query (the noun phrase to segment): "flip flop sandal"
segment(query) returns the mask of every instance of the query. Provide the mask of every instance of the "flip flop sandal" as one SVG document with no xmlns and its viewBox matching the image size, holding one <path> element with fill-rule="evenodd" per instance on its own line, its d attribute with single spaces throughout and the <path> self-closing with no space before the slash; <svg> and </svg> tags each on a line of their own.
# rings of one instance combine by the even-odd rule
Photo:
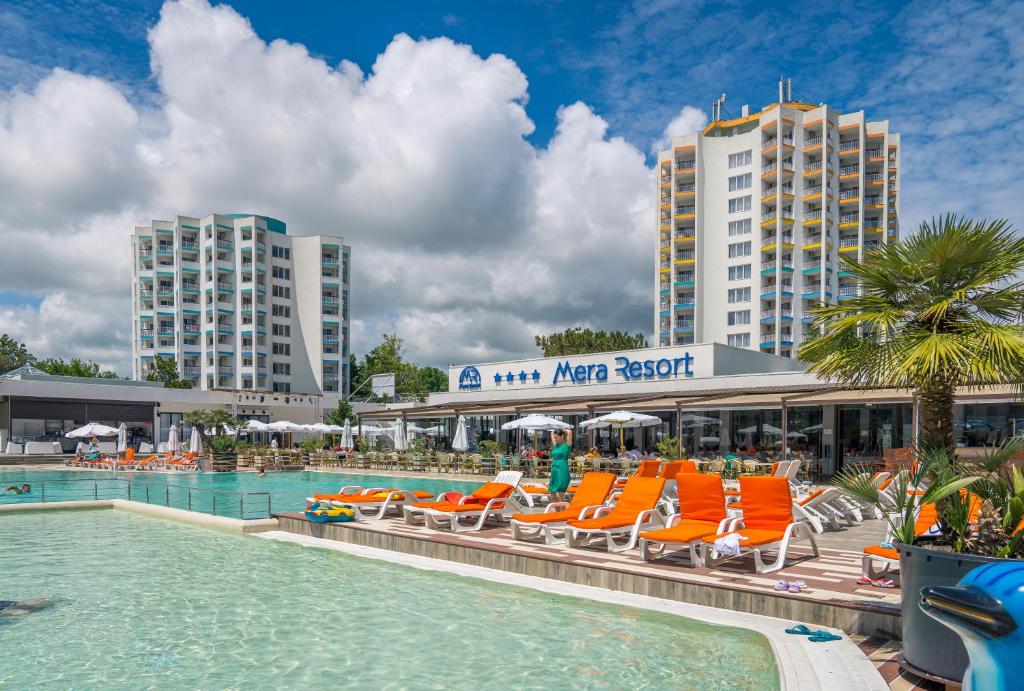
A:
<svg viewBox="0 0 1024 691">
<path fill-rule="evenodd" d="M 885 589 L 892 589 L 896 587 L 895 582 L 889 579 L 879 579 L 871 582 L 872 586 Z"/>
<path fill-rule="evenodd" d="M 875 582 L 871 579 L 866 577 L 861 577 L 856 580 L 857 585 L 871 585 Z"/>
<path fill-rule="evenodd" d="M 807 584 L 805 582 L 801 581 L 794 581 L 789 583 L 791 584 L 789 585 L 795 585 L 797 586 L 802 590 L 807 588 Z"/>
<path fill-rule="evenodd" d="M 793 593 L 799 593 L 802 591 L 802 587 L 798 584 L 794 582 L 789 584 L 788 588 L 788 592 Z"/>
<path fill-rule="evenodd" d="M 789 583 L 785 580 L 780 580 L 775 584 L 774 589 L 777 591 L 784 592 L 789 589 Z"/>
<path fill-rule="evenodd" d="M 819 632 L 811 631 L 806 625 L 800 624 L 787 629 L 785 629 L 785 633 L 795 635 L 804 635 L 809 636 L 814 635 Z"/>
<path fill-rule="evenodd" d="M 825 642 L 838 641 L 842 640 L 842 637 L 825 631 L 817 631 L 807 639 L 812 642 Z"/>
</svg>

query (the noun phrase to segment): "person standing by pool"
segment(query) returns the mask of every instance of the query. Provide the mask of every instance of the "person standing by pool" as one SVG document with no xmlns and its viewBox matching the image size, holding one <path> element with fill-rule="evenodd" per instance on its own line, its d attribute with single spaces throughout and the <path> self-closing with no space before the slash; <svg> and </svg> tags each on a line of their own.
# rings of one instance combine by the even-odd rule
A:
<svg viewBox="0 0 1024 691">
<path fill-rule="evenodd" d="M 570 439 L 566 430 L 553 430 L 552 435 L 553 445 L 550 452 L 551 466 L 548 489 L 553 501 L 561 501 L 570 484 L 570 475 L 568 462 L 570 451 Z"/>
</svg>

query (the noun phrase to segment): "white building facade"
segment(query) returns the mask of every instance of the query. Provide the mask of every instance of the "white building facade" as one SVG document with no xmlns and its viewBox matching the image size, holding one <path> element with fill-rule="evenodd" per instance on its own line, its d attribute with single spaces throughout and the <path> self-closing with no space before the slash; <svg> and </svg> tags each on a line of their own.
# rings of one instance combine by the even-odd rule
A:
<svg viewBox="0 0 1024 691">
<path fill-rule="evenodd" d="M 350 249 L 340 236 L 318 235 L 300 236 L 287 234 L 286 223 L 266 216 L 247 214 L 211 214 L 201 218 L 179 216 L 173 221 L 153 221 L 150 226 L 136 226 L 132 235 L 133 379 L 144 379 L 151 370 L 156 355 L 176 361 L 180 376 L 197 388 L 290 393 L 346 393 L 349 389 L 348 365 Z"/>
<path fill-rule="evenodd" d="M 842 114 L 826 104 L 812 105 L 788 100 L 768 106 L 760 112 L 730 120 L 713 120 L 702 133 L 673 138 L 672 148 L 659 152 L 656 185 L 657 212 L 654 343 L 659 346 L 717 342 L 792 358 L 810 329 L 810 307 L 834 302 L 856 294 L 857 286 L 842 270 L 840 256 L 863 257 L 866 251 L 899 238 L 899 135 L 889 132 L 887 121 L 867 122 L 863 112 Z"/>
</svg>

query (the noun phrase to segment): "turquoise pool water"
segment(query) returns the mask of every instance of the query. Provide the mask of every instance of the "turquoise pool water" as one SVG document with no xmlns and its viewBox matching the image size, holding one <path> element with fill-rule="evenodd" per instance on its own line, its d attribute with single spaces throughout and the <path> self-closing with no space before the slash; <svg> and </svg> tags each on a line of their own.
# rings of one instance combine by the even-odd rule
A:
<svg viewBox="0 0 1024 691">
<path fill-rule="evenodd" d="M 760 634 L 657 613 L 575 599 L 245 536 L 229 534 L 114 510 L 0 515 L 0 599 L 57 598 L 50 608 L 22 617 L 0 616 L 0 688 L 161 689 L 457 688 L 778 689 L 777 667 L 769 643 Z"/>
<path fill-rule="evenodd" d="M 251 472 L 233 473 L 165 473 L 50 470 L 0 470 L 0 488 L 27 483 L 33 487 L 30 494 L 16 495 L 0 491 L 0 503 L 11 503 L 41 501 L 44 494 L 47 501 L 101 498 L 128 498 L 128 485 L 130 480 L 132 499 L 187 509 L 191 498 L 191 509 L 213 514 L 216 495 L 216 514 L 232 517 L 261 518 L 267 515 L 267 497 L 256 493 L 269 493 L 271 510 L 275 512 L 298 511 L 304 508 L 306 498 L 313 494 L 335 492 L 345 485 L 375 486 L 392 486 L 400 489 L 421 490 L 436 494 L 450 490 L 469 492 L 487 480 L 468 482 L 439 478 L 421 479 L 405 477 L 309 472 L 274 472 L 265 474 L 262 478 Z M 203 490 L 220 490 L 226 493 L 217 494 Z M 243 497 L 230 493 L 253 493 Z"/>
</svg>

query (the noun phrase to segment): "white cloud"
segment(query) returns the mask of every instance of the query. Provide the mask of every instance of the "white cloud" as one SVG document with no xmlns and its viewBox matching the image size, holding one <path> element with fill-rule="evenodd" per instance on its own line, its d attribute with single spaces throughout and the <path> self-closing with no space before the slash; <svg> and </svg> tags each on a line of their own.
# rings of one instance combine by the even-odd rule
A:
<svg viewBox="0 0 1024 691">
<path fill-rule="evenodd" d="M 660 139 L 652 145 L 651 150 L 655 153 L 669 147 L 673 137 L 682 136 L 699 132 L 706 126 L 708 119 L 707 115 L 703 110 L 686 104 L 669 123 L 664 130 Z"/>
<path fill-rule="evenodd" d="M 446 38 L 417 40 L 397 34 L 366 74 L 350 62 L 330 66 L 296 43 L 260 40 L 246 20 L 225 4 L 212 7 L 203 0 L 167 2 L 149 36 L 152 68 L 159 91 L 155 106 L 132 105 L 111 83 L 55 70 L 31 92 L 0 93 L 0 137 L 17 144 L 12 154 L 0 145 L 0 179 L 13 185 L 0 193 L 0 227 L 6 252 L 0 253 L 0 288 L 45 296 L 39 308 L 12 308 L 2 313 L 4 330 L 25 338 L 40 356 L 104 353 L 103 361 L 129 371 L 128 236 L 132 225 L 184 213 L 250 211 L 283 218 L 296 233 L 341 232 L 353 247 L 353 349 L 363 353 L 386 331 L 398 330 L 414 359 L 431 363 L 519 356 L 535 352 L 532 335 L 574 324 L 648 330 L 653 264 L 647 239 L 652 227 L 651 176 L 641 152 L 621 138 L 608 138 L 606 122 L 582 102 L 560 109 L 557 132 L 545 149 L 536 149 L 525 140 L 534 129 L 524 107 L 528 97 L 526 76 L 504 55 L 481 56 Z M 71 117 L 56 116 L 71 101 Z M 92 300 L 100 312 L 84 311 Z"/>
</svg>

